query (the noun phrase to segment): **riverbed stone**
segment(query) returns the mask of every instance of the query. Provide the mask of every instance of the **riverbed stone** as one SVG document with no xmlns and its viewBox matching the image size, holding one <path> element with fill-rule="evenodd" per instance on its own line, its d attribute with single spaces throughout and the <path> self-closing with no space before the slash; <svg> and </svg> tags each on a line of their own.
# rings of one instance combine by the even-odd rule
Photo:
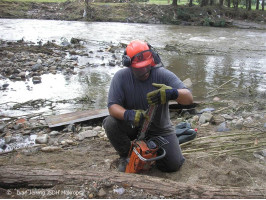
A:
<svg viewBox="0 0 266 200">
<path fill-rule="evenodd" d="M 220 124 L 217 129 L 217 132 L 226 132 L 231 130 L 227 127 L 227 123 L 225 122 L 224 122 Z"/>
<path fill-rule="evenodd" d="M 33 76 L 32 78 L 32 82 L 35 84 L 41 83 L 41 77 L 39 76 Z"/>
<path fill-rule="evenodd" d="M 54 137 L 60 134 L 60 132 L 58 131 L 53 131 L 49 133 L 49 136 Z"/>
<path fill-rule="evenodd" d="M 212 121 L 213 124 L 217 125 L 222 123 L 226 120 L 220 115 L 214 115 Z"/>
<path fill-rule="evenodd" d="M 63 148 L 56 146 L 46 146 L 48 147 L 43 147 L 42 146 L 41 151 L 46 152 L 53 152 L 61 150 Z"/>
<path fill-rule="evenodd" d="M 21 72 L 16 76 L 23 78 L 27 77 L 26 76 L 26 72 Z"/>
<path fill-rule="evenodd" d="M 205 122 L 210 122 L 212 120 L 213 116 L 211 113 L 207 112 L 206 112 L 202 114 L 199 119 L 199 123 L 202 124 L 207 123 Z"/>
<path fill-rule="evenodd" d="M 220 115 L 225 118 L 223 119 L 229 120 L 233 120 L 233 117 L 232 116 L 228 114 Z"/>
<path fill-rule="evenodd" d="M 102 127 L 101 126 L 97 126 L 93 128 L 93 132 L 94 131 L 98 132 L 102 130 Z"/>
<path fill-rule="evenodd" d="M 235 124 L 235 127 L 238 129 L 242 129 L 243 127 L 244 120 L 245 119 L 241 118 L 237 120 Z"/>
<path fill-rule="evenodd" d="M 82 132 L 77 135 L 77 139 L 81 141 L 85 139 L 86 138 L 94 137 L 97 136 L 98 133 L 96 131 L 92 130 L 89 130 Z"/>
<path fill-rule="evenodd" d="M 3 133 L 6 125 L 5 123 L 0 123 L 0 133 Z"/>
<path fill-rule="evenodd" d="M 33 65 L 31 69 L 31 70 L 35 72 L 36 71 L 40 70 L 42 66 L 43 65 L 36 63 L 38 64 Z"/>
<path fill-rule="evenodd" d="M 98 193 L 98 197 L 103 197 L 107 195 L 105 194 L 107 194 L 103 188 L 101 188 Z"/>
<path fill-rule="evenodd" d="M 183 81 L 184 85 L 188 88 L 191 88 L 193 84 L 190 78 L 188 78 Z"/>
<path fill-rule="evenodd" d="M 6 144 L 10 143 L 12 138 L 12 134 L 8 133 L 7 133 L 4 138 Z"/>
<path fill-rule="evenodd" d="M 48 142 L 48 134 L 42 134 L 44 135 L 40 135 L 36 137 L 35 142 L 38 144 L 47 144 Z"/>
</svg>

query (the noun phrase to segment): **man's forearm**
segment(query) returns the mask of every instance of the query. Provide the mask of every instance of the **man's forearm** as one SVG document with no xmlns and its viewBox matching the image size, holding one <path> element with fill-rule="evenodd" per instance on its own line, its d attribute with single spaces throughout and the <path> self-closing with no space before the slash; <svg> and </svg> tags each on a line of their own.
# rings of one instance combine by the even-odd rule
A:
<svg viewBox="0 0 266 200">
<path fill-rule="evenodd" d="M 183 105 L 189 105 L 193 103 L 193 97 L 191 93 L 188 89 L 178 89 L 178 98 L 175 100 L 179 103 Z"/>
<path fill-rule="evenodd" d="M 114 104 L 112 105 L 108 108 L 109 112 L 109 113 L 112 117 L 116 117 L 115 118 L 120 120 L 124 120 L 124 112 L 127 110 L 121 106 L 117 104 Z"/>
</svg>

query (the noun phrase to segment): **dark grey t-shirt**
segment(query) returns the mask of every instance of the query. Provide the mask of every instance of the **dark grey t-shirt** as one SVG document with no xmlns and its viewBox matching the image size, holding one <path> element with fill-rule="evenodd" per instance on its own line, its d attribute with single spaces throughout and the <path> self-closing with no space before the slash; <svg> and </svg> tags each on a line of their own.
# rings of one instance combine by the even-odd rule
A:
<svg viewBox="0 0 266 200">
<path fill-rule="evenodd" d="M 140 109 L 145 110 L 148 108 L 148 103 L 146 97 L 147 93 L 157 89 L 159 89 L 151 85 L 154 83 L 164 84 L 178 89 L 186 88 L 179 78 L 175 74 L 168 70 L 162 67 L 152 69 L 149 77 L 146 81 L 141 81 L 135 78 L 130 68 L 124 68 L 118 71 L 114 76 L 111 82 L 108 97 L 108 107 L 114 104 L 118 104 L 126 109 L 132 109 L 136 110 Z M 170 118 L 168 103 L 159 106 L 154 117 L 153 121 L 150 126 L 149 130 L 149 134 L 153 136 L 162 135 L 166 135 L 174 133 L 174 128 L 171 123 Z"/>
</svg>

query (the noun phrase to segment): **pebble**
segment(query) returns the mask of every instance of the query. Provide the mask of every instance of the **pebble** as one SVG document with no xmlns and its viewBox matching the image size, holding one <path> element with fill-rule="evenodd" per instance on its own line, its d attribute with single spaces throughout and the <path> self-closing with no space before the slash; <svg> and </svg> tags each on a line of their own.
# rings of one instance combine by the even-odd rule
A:
<svg viewBox="0 0 266 200">
<path fill-rule="evenodd" d="M 226 122 L 224 122 L 220 124 L 217 129 L 217 132 L 223 132 L 230 131 L 230 130 L 227 126 Z"/>
<path fill-rule="evenodd" d="M 219 102 L 221 99 L 218 97 L 214 97 L 213 100 L 215 102 Z"/>
<path fill-rule="evenodd" d="M 223 119 L 229 120 L 233 120 L 233 117 L 227 114 L 221 115 L 221 116 L 225 118 Z"/>
<path fill-rule="evenodd" d="M 5 128 L 6 124 L 2 123 L 0 125 L 0 133 L 3 133 Z"/>
<path fill-rule="evenodd" d="M 32 78 L 32 82 L 35 84 L 41 83 L 41 77 L 39 76 L 33 76 Z"/>
<path fill-rule="evenodd" d="M 241 118 L 237 120 L 235 124 L 235 127 L 238 129 L 242 129 L 243 128 L 243 124 L 244 122 L 243 118 Z"/>
<path fill-rule="evenodd" d="M 221 115 L 215 115 L 214 117 L 213 115 L 212 123 L 216 125 L 223 123 L 225 120 Z"/>
<path fill-rule="evenodd" d="M 113 192 L 117 194 L 122 195 L 125 191 L 125 190 L 122 186 L 121 188 L 113 189 Z"/>
<path fill-rule="evenodd" d="M 201 110 L 197 113 L 200 114 L 201 114 L 205 112 L 211 112 L 215 110 L 214 108 L 206 108 Z"/>
<path fill-rule="evenodd" d="M 57 151 L 62 149 L 60 147 L 52 146 L 46 146 L 48 147 L 43 147 L 42 146 L 41 151 L 46 152 L 52 152 Z"/>
<path fill-rule="evenodd" d="M 100 197 L 103 197 L 107 195 L 105 194 L 107 194 L 103 188 L 101 188 L 98 193 L 99 198 Z"/>
<path fill-rule="evenodd" d="M 59 135 L 61 133 L 58 131 L 53 131 L 49 133 L 49 136 L 53 136 L 51 137 Z"/>
</svg>

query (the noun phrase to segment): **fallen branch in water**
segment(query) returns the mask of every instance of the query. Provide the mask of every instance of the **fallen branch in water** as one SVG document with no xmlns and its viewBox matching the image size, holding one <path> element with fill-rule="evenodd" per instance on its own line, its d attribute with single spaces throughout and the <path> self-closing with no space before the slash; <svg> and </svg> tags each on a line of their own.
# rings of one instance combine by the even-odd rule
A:
<svg viewBox="0 0 266 200">
<path fill-rule="evenodd" d="M 218 87 L 214 89 L 207 93 L 207 95 L 208 95 L 222 87 L 228 83 L 234 80 L 235 79 L 237 79 L 235 77 L 227 81 Z"/>
</svg>

